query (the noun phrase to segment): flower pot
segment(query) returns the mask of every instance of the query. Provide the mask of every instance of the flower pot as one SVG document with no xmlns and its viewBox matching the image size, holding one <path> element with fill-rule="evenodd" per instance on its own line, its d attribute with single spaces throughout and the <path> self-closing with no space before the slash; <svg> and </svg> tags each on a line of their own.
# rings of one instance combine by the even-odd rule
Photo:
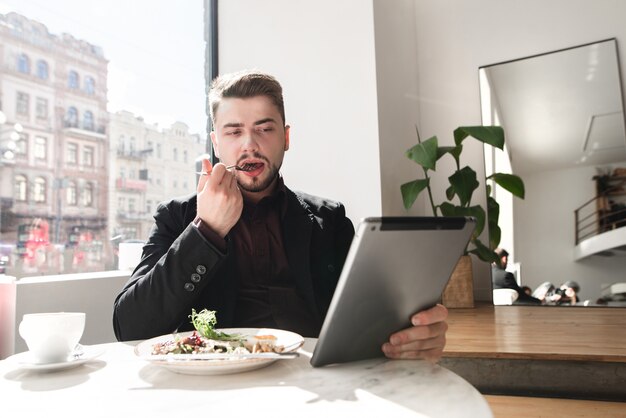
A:
<svg viewBox="0 0 626 418">
<path fill-rule="evenodd" d="M 469 255 L 460 256 L 460 258 L 442 295 L 442 304 L 448 308 L 474 308 L 473 284 L 472 261 Z"/>
</svg>

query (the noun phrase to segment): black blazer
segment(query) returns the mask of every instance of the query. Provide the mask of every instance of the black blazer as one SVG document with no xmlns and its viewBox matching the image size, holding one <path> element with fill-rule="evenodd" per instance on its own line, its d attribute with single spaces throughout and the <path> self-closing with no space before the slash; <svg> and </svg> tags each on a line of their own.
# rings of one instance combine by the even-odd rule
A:
<svg viewBox="0 0 626 418">
<path fill-rule="evenodd" d="M 527 305 L 529 304 L 534 305 L 541 304 L 540 300 L 526 294 L 519 286 L 513 274 L 497 266 L 492 265 L 492 279 L 493 289 L 514 289 L 518 294 L 518 298 L 513 304 L 523 304 Z"/>
<path fill-rule="evenodd" d="M 196 194 L 160 204 L 154 217 L 156 222 L 144 247 L 141 261 L 114 302 L 113 324 L 116 337 L 119 341 L 144 339 L 174 332 L 192 329 L 189 318 L 192 308 L 198 311 L 205 308 L 217 311 L 219 328 L 237 326 L 233 322 L 238 286 L 236 263 L 232 242 L 226 236 L 227 250 L 225 254 L 208 242 L 192 223 L 196 216 Z M 296 287 L 303 296 L 312 312 L 316 313 L 321 324 L 326 314 L 354 234 L 353 224 L 345 215 L 345 209 L 340 203 L 287 189 L 287 209 L 283 225 L 283 240 L 288 261 L 296 281 Z"/>
</svg>

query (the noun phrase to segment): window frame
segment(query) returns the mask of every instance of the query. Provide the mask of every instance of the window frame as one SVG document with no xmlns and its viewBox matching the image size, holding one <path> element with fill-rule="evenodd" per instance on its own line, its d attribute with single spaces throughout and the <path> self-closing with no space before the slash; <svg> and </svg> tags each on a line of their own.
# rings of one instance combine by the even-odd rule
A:
<svg viewBox="0 0 626 418">
<path fill-rule="evenodd" d="M 30 112 L 30 96 L 28 93 L 21 91 L 16 91 L 16 116 L 28 117 Z"/>
<path fill-rule="evenodd" d="M 48 161 L 48 138 L 40 135 L 36 135 L 34 139 L 34 143 L 33 156 L 37 161 Z"/>
<path fill-rule="evenodd" d="M 49 78 L 49 67 L 48 62 L 40 58 L 37 62 L 36 74 L 39 79 L 44 80 L 48 80 Z"/>
<path fill-rule="evenodd" d="M 21 202 L 28 202 L 28 192 L 29 188 L 27 175 L 21 174 L 16 174 L 14 177 L 14 200 Z"/>
<path fill-rule="evenodd" d="M 48 182 L 46 178 L 42 176 L 37 176 L 33 182 L 33 202 L 43 204 L 47 202 L 47 193 L 48 185 L 47 187 Z"/>
<path fill-rule="evenodd" d="M 67 87 L 70 89 L 79 89 L 80 87 L 80 77 L 77 71 L 75 70 L 70 70 L 68 73 L 67 83 Z"/>
<path fill-rule="evenodd" d="M 30 58 L 26 53 L 20 53 L 17 59 L 17 71 L 22 74 L 30 74 L 31 71 Z"/>
</svg>

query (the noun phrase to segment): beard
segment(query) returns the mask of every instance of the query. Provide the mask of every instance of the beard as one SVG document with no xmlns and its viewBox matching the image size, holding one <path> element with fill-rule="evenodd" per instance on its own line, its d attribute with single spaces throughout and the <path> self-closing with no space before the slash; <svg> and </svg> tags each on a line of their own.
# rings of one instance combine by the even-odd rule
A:
<svg viewBox="0 0 626 418">
<path fill-rule="evenodd" d="M 265 161 L 266 165 L 265 179 L 263 180 L 258 177 L 253 177 L 251 178 L 244 175 L 238 175 L 237 178 L 239 188 L 247 192 L 258 193 L 267 190 L 278 176 L 280 167 L 275 164 L 271 164 L 267 158 L 255 153 L 254 156 Z M 245 179 L 246 183 L 242 182 L 241 179 Z"/>
</svg>

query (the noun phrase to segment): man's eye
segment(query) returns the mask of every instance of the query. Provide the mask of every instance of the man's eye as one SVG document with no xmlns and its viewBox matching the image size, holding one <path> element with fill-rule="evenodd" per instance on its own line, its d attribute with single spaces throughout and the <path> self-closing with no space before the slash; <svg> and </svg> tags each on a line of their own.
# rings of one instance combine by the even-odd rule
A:
<svg viewBox="0 0 626 418">
<path fill-rule="evenodd" d="M 264 127 L 260 129 L 263 132 L 270 132 L 274 130 L 274 128 L 272 127 Z"/>
<path fill-rule="evenodd" d="M 234 130 L 232 131 L 228 131 L 227 130 L 226 135 L 237 135 L 241 134 L 241 130 Z"/>
</svg>

